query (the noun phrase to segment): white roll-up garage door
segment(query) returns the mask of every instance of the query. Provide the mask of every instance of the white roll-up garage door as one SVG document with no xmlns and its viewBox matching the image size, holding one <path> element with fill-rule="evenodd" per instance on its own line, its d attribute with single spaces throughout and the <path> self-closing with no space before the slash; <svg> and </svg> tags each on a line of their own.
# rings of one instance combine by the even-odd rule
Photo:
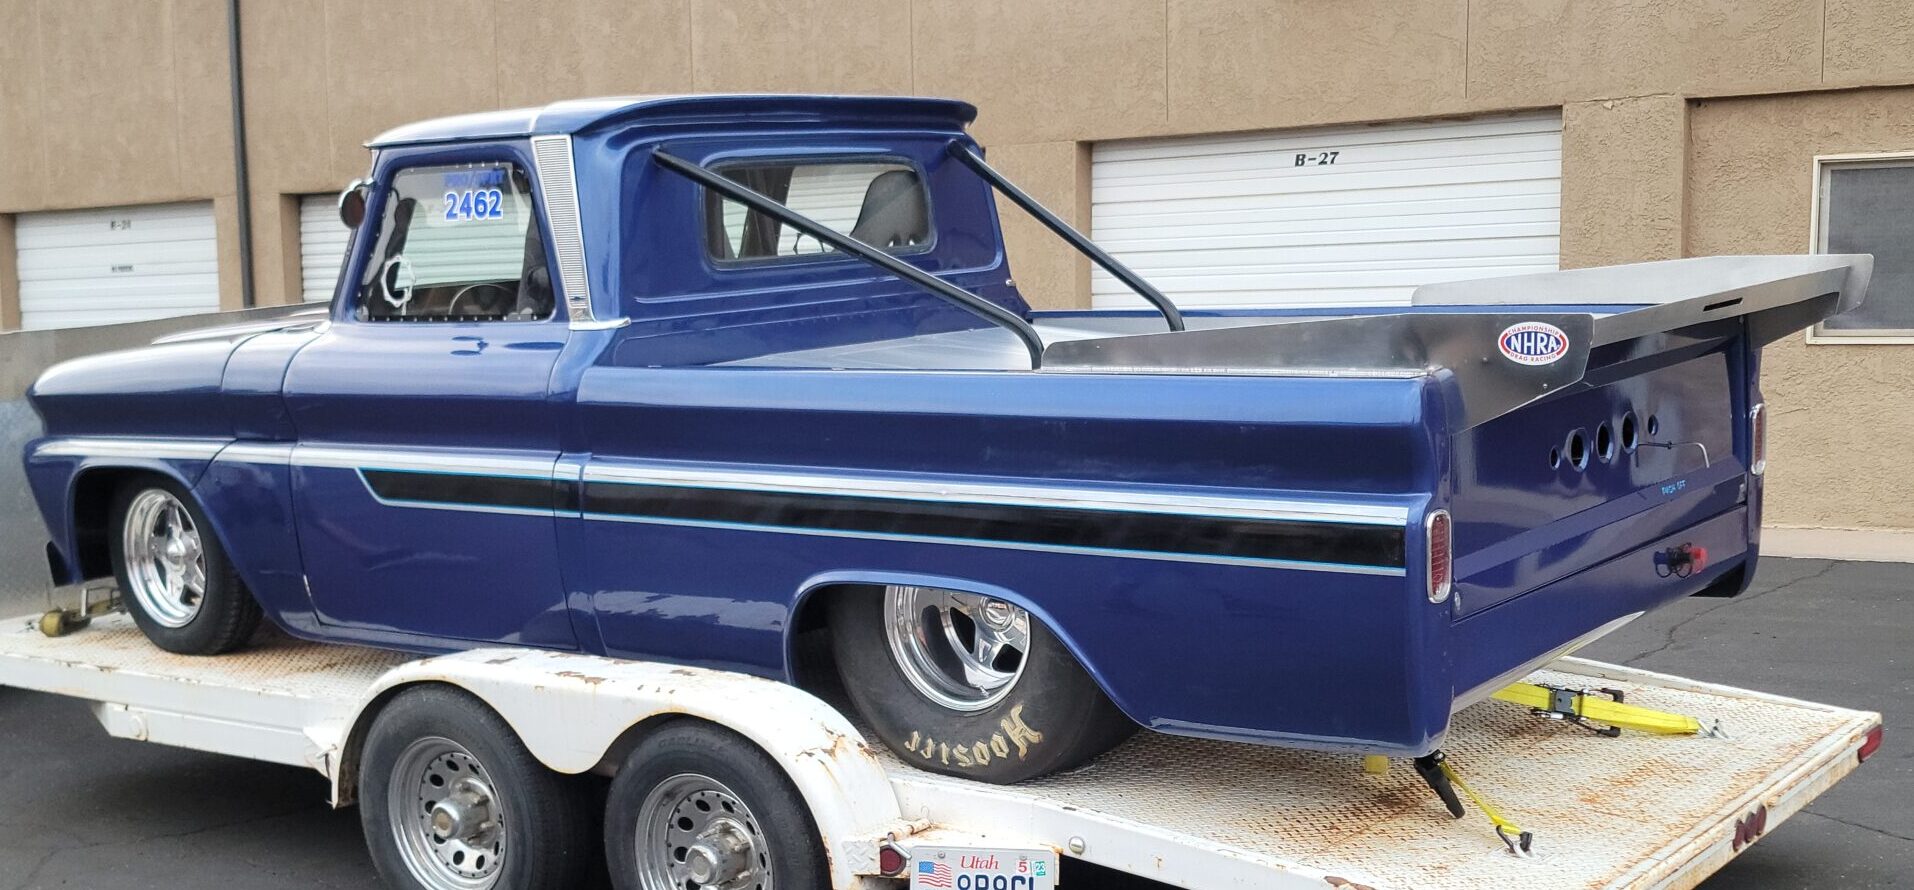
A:
<svg viewBox="0 0 1914 890">
<path fill-rule="evenodd" d="M 22 323 L 24 329 L 59 328 L 129 322 L 219 310 L 216 230 L 211 202 L 186 203 L 19 214 L 15 224 Z"/>
<path fill-rule="evenodd" d="M 1554 114 L 1237 135 L 1098 143 L 1092 154 L 1092 230 L 1096 241 L 1184 306 L 1401 304 L 1418 284 L 1558 269 L 1562 119 Z M 1100 268 L 1092 277 L 1093 303 L 1100 307 L 1145 305 Z"/>
<path fill-rule="evenodd" d="M 350 232 L 339 218 L 336 195 L 310 195 L 300 198 L 300 260 L 302 300 L 309 302 L 321 302 L 331 300 L 349 240 Z"/>
</svg>

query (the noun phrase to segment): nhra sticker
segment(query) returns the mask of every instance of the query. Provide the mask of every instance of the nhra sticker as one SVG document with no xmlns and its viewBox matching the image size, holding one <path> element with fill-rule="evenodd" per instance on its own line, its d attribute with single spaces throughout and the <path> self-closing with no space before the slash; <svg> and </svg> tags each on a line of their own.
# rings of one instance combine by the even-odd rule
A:
<svg viewBox="0 0 1914 890">
<path fill-rule="evenodd" d="M 1543 322 L 1523 322 L 1511 326 L 1502 331 L 1497 340 L 1498 348 L 1504 357 L 1519 364 L 1535 366 L 1552 364 L 1566 355 L 1569 348 L 1569 337 L 1559 328 Z"/>
</svg>

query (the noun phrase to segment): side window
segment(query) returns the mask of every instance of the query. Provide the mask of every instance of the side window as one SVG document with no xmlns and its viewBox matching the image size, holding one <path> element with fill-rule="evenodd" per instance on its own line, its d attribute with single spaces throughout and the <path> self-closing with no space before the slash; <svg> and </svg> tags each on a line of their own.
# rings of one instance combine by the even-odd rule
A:
<svg viewBox="0 0 1914 890">
<path fill-rule="evenodd" d="M 913 167 L 897 162 L 788 163 L 735 165 L 720 168 L 717 172 L 833 229 L 893 253 L 907 253 L 929 247 L 932 237 L 926 192 Z M 718 260 L 762 260 L 834 253 L 828 245 L 709 190 L 705 194 L 706 238 L 709 255 Z"/>
<path fill-rule="evenodd" d="M 386 197 L 378 239 L 358 291 L 357 318 L 372 321 L 488 321 L 545 319 L 553 315 L 554 299 L 526 173 L 508 162 L 410 168 L 397 173 Z"/>
</svg>

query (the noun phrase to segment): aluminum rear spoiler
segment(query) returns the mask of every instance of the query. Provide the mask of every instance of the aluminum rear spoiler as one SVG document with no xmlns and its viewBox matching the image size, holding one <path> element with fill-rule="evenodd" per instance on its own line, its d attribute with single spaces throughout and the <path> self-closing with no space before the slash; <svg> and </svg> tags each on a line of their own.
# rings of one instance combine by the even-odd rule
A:
<svg viewBox="0 0 1914 890">
<path fill-rule="evenodd" d="M 1868 255 L 1706 257 L 1426 285 L 1413 292 L 1411 305 L 1428 311 L 1332 318 L 1057 342 L 1043 350 L 1044 371 L 1073 372 L 1360 377 L 1451 375 L 1461 397 L 1449 418 L 1452 429 L 1467 429 L 1584 380 L 1591 349 L 1731 318 L 1745 318 L 1745 331 L 1757 346 L 1858 306 L 1865 294 L 1874 259 Z M 1621 311 L 1585 311 L 1591 307 L 1631 307 Z M 1456 311 L 1449 307 L 1481 307 L 1481 311 Z"/>
</svg>

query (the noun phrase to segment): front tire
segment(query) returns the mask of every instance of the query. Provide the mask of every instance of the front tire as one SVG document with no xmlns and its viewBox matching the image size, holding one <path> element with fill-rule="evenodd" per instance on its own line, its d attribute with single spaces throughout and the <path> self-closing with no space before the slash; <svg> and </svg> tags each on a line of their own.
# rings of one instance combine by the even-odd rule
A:
<svg viewBox="0 0 1914 890">
<path fill-rule="evenodd" d="M 388 887 L 399 890 L 567 890 L 584 885 L 594 863 L 597 839 L 588 796 L 573 777 L 561 776 L 539 763 L 495 711 L 465 692 L 441 687 L 426 687 L 403 693 L 379 714 L 367 734 L 360 765 L 362 826 L 373 863 Z"/>
<path fill-rule="evenodd" d="M 216 655 L 234 650 L 251 638 L 261 619 L 261 609 L 245 586 L 198 505 L 184 487 L 169 479 L 146 476 L 120 488 L 113 503 L 108 549 L 127 611 L 150 641 L 166 651 L 189 655 Z"/>
<path fill-rule="evenodd" d="M 678 890 L 692 886 L 712 890 L 808 890 L 830 886 L 827 862 L 813 817 L 795 785 L 768 755 L 744 737 L 712 725 L 688 720 L 664 726 L 642 739 L 626 757 L 611 786 L 607 802 L 604 842 L 613 883 L 617 890 Z"/>
<path fill-rule="evenodd" d="M 1000 784 L 1014 783 L 1078 765 L 1116 746 L 1138 727 L 1121 712 L 1052 632 L 1022 609 L 1004 601 L 973 594 L 919 587 L 894 586 L 839 592 L 830 603 L 829 619 L 839 672 L 852 702 L 877 735 L 910 765 L 934 772 Z"/>
</svg>

